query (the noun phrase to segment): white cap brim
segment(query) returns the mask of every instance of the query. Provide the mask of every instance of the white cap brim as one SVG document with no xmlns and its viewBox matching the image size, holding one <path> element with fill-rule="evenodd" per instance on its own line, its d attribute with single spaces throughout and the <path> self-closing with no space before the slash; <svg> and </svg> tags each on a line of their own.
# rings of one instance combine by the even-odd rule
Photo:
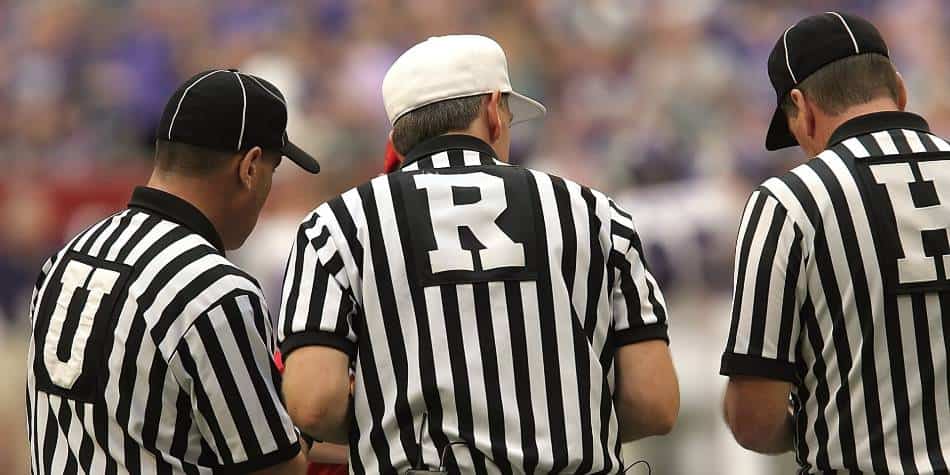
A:
<svg viewBox="0 0 950 475">
<path fill-rule="evenodd" d="M 546 114 L 546 107 L 537 101 L 512 90 L 509 94 L 508 105 L 513 117 L 512 120 L 512 125 L 518 123 L 542 117 Z"/>
</svg>

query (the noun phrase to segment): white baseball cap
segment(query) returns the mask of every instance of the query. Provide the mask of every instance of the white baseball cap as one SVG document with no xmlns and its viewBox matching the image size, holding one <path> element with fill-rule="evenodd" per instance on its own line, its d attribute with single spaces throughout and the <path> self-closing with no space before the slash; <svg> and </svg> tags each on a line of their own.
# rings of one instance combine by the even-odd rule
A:
<svg viewBox="0 0 950 475">
<path fill-rule="evenodd" d="M 401 55 L 390 68 L 383 79 L 382 91 L 386 112 L 392 125 L 404 114 L 430 104 L 445 100 L 487 94 L 496 91 L 509 94 L 509 108 L 513 115 L 512 124 L 544 116 L 546 108 L 537 101 L 513 91 L 508 74 L 507 58 L 500 45 L 491 38 L 478 35 L 449 35 L 430 38 L 414 46 Z"/>
</svg>

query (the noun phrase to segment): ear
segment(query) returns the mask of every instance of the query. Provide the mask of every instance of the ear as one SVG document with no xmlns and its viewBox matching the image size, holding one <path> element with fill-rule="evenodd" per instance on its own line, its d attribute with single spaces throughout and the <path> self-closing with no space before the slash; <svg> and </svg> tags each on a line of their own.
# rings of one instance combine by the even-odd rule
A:
<svg viewBox="0 0 950 475">
<path fill-rule="evenodd" d="M 487 122 L 490 141 L 495 142 L 501 136 L 504 125 L 502 120 L 500 103 L 501 99 L 501 91 L 494 91 L 489 94 L 484 105 L 487 115 Z"/>
<path fill-rule="evenodd" d="M 796 122 L 803 133 L 809 137 L 814 137 L 816 128 L 816 105 L 805 97 L 802 91 L 798 89 L 793 89 L 790 93 L 791 100 L 796 106 L 798 113 L 796 117 L 790 119 Z"/>
<path fill-rule="evenodd" d="M 263 151 L 258 145 L 249 150 L 240 158 L 239 165 L 239 178 L 242 186 L 247 189 L 252 189 L 263 172 Z"/>
<path fill-rule="evenodd" d="M 905 82 L 900 72 L 897 72 L 898 91 L 897 106 L 900 111 L 904 111 L 906 108 L 908 98 L 907 97 L 907 91 L 906 87 Z"/>
</svg>

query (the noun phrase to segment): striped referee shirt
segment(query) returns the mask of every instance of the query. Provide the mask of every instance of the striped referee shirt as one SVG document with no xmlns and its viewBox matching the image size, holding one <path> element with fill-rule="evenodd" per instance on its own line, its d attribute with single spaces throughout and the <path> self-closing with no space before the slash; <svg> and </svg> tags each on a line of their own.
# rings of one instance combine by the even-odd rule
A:
<svg viewBox="0 0 950 475">
<path fill-rule="evenodd" d="M 401 171 L 377 178 L 318 207 L 301 224 L 288 265 L 278 332 L 285 356 L 305 345 L 326 345 L 348 353 L 356 365 L 353 426 L 350 432 L 350 464 L 355 473 L 402 473 L 418 461 L 437 467 L 443 450 L 452 473 L 618 473 L 621 467 L 617 420 L 613 404 L 614 354 L 619 346 L 652 339 L 667 339 L 667 319 L 662 294 L 648 271 L 631 217 L 602 194 L 567 180 L 500 162 L 489 145 L 471 136 L 447 135 L 420 144 L 409 154 Z"/>
<path fill-rule="evenodd" d="M 739 231 L 732 324 L 722 364 L 722 374 L 758 376 L 792 382 L 797 458 L 803 474 L 847 469 L 853 472 L 903 474 L 947 473 L 950 456 L 950 401 L 947 358 L 950 343 L 950 247 L 950 144 L 931 134 L 924 119 L 905 112 L 882 112 L 859 117 L 844 124 L 832 135 L 829 149 L 783 176 L 770 179 L 754 191 L 746 207 Z"/>
<path fill-rule="evenodd" d="M 300 452 L 297 434 L 278 396 L 279 377 L 271 358 L 275 345 L 271 321 L 258 284 L 224 257 L 220 238 L 206 217 L 189 203 L 157 189 L 137 188 L 128 209 L 98 223 L 77 236 L 43 266 L 30 308 L 32 325 L 27 394 L 29 436 L 33 474 L 184 474 L 245 473 L 286 461 Z"/>
</svg>

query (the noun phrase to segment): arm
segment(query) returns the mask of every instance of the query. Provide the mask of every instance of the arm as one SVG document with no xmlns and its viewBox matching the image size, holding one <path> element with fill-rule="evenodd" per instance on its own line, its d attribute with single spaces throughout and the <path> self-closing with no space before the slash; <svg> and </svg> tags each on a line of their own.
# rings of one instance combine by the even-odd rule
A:
<svg viewBox="0 0 950 475">
<path fill-rule="evenodd" d="M 348 447 L 341 445 L 326 443 L 315 443 L 308 455 L 308 460 L 312 462 L 330 464 L 336 464 L 343 465 L 348 463 Z"/>
<path fill-rule="evenodd" d="M 621 441 L 628 442 L 655 435 L 664 435 L 672 430 L 679 411 L 679 388 L 670 353 L 666 342 L 659 340 L 651 340 L 621 347 L 615 359 L 617 379 L 615 391 L 615 402 L 620 428 Z"/>
<path fill-rule="evenodd" d="M 346 443 L 348 439 L 350 394 L 349 361 L 356 355 L 356 335 L 352 328 L 352 319 L 357 310 L 342 263 L 342 259 L 330 234 L 328 224 L 332 218 L 325 218 L 318 214 L 300 226 L 289 261 L 283 289 L 283 302 L 278 325 L 281 350 L 285 364 L 283 391 L 292 419 L 303 431 L 321 441 Z"/>
<path fill-rule="evenodd" d="M 279 375 L 271 357 L 273 345 L 267 330 L 270 320 L 262 297 L 253 289 L 236 289 L 213 307 L 197 317 L 179 342 L 169 360 L 169 368 L 191 403 L 191 416 L 205 444 L 214 452 L 215 470 L 227 473 L 303 474 L 305 469 L 297 432 L 279 397 Z"/>
<path fill-rule="evenodd" d="M 306 346 L 295 351 L 286 359 L 283 388 L 290 416 L 303 431 L 322 441 L 336 442 L 345 444 L 348 440 L 348 417 L 350 401 L 348 363 L 349 359 L 345 353 L 330 347 L 322 346 Z"/>
<path fill-rule="evenodd" d="M 806 294 L 805 268 L 806 256 L 802 233 L 789 216 L 785 208 L 767 190 L 759 189 L 753 193 L 746 207 L 739 233 L 736 256 L 736 278 L 730 334 L 722 359 L 721 374 L 729 376 L 723 407 L 726 422 L 739 444 L 750 450 L 772 455 L 793 449 L 794 421 L 788 397 L 797 379 L 795 356 L 800 327 L 798 311 L 801 306 L 801 296 Z"/>
<path fill-rule="evenodd" d="M 617 350 L 615 357 L 616 368 L 614 398 L 618 418 L 621 441 L 628 442 L 650 436 L 667 434 L 672 430 L 679 412 L 679 386 L 668 345 L 667 314 L 662 293 L 649 271 L 640 241 L 630 215 L 611 202 L 612 220 L 611 224 L 613 248 L 608 259 L 608 270 L 614 277 L 611 292 L 611 306 L 614 320 L 613 337 Z"/>
<path fill-rule="evenodd" d="M 794 420 L 789 403 L 790 383 L 755 377 L 737 376 L 729 379 L 723 405 L 725 419 L 739 444 L 744 448 L 761 453 L 772 454 L 782 453 L 793 449 Z"/>
</svg>

